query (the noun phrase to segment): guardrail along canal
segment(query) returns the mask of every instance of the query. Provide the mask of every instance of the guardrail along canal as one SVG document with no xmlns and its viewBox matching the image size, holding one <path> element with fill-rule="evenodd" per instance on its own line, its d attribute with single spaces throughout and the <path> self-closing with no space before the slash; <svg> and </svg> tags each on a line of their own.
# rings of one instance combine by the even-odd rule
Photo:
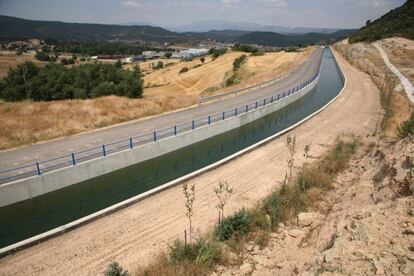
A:
<svg viewBox="0 0 414 276">
<path fill-rule="evenodd" d="M 309 93 L 295 102 L 278 111 L 244 126 L 160 157 L 147 161 L 95 178 L 34 198 L 0 208 L 0 247 L 4 247 L 70 222 L 147 191 L 213 163 L 256 143 L 294 124 L 318 110 L 339 94 L 343 86 L 343 82 L 330 49 L 325 49 L 322 61 L 319 84 Z"/>
</svg>

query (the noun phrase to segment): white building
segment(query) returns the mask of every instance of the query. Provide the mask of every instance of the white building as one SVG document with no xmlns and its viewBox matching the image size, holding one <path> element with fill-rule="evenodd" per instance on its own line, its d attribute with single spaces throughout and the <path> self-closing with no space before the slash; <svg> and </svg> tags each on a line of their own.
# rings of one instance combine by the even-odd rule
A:
<svg viewBox="0 0 414 276">
<path fill-rule="evenodd" d="M 203 48 L 199 49 L 190 49 L 181 51 L 178 53 L 178 57 L 183 58 L 190 58 L 198 56 L 202 56 L 208 54 L 208 50 Z"/>
<path fill-rule="evenodd" d="M 147 58 L 152 58 L 156 53 L 156 51 L 143 51 L 142 55 L 146 57 Z"/>
</svg>

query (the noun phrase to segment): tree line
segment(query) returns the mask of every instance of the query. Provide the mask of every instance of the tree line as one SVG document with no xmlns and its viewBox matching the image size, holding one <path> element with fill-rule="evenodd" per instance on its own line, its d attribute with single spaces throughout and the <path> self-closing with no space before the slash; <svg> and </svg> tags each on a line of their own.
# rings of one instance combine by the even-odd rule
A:
<svg viewBox="0 0 414 276">
<path fill-rule="evenodd" d="M 104 55 L 140 55 L 144 51 L 174 51 L 174 49 L 166 48 L 160 48 L 147 45 L 136 45 L 120 42 L 74 42 L 76 41 L 66 42 L 61 41 L 47 40 L 48 44 L 55 45 L 55 52 L 67 52 L 91 56 L 103 54 Z"/>
<path fill-rule="evenodd" d="M 99 63 L 85 64 L 68 68 L 62 64 L 50 63 L 42 67 L 36 66 L 32 61 L 30 61 L 20 64 L 14 69 L 10 69 L 6 77 L 0 81 L 0 97 L 7 101 L 19 101 L 24 100 L 45 101 L 69 99 L 84 99 L 110 95 L 127 96 L 125 97 L 136 98 L 141 97 L 143 92 L 142 83 L 142 75 L 138 66 L 134 67 L 131 71 L 123 69 L 116 65 Z"/>
</svg>

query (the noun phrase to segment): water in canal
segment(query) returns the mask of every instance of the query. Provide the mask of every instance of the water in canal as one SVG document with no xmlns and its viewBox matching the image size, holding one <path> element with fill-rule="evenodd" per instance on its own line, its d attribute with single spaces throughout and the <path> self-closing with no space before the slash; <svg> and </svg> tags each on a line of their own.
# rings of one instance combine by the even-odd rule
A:
<svg viewBox="0 0 414 276">
<path fill-rule="evenodd" d="M 135 165 L 65 188 L 28 200 L 0 208 L 0 248 L 14 243 L 62 225 L 149 190 L 215 162 L 262 140 L 296 123 L 319 109 L 337 95 L 343 87 L 343 83 L 330 50 L 325 48 L 323 56 L 319 83 L 315 89 L 299 100 L 276 112 L 242 127 L 154 159 Z"/>
</svg>

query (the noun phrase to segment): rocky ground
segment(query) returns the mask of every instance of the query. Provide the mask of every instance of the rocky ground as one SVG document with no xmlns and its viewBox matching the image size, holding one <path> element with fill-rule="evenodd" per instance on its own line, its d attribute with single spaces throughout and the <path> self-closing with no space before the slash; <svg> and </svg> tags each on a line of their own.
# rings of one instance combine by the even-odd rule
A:
<svg viewBox="0 0 414 276">
<path fill-rule="evenodd" d="M 413 179 L 408 176 L 414 158 L 414 142 L 408 138 L 403 140 L 367 138 L 365 146 L 343 174 L 339 175 L 333 189 L 308 212 L 299 214 L 298 220 L 281 226 L 277 233 L 271 233 L 268 245 L 262 249 L 253 242 L 246 244 L 242 254 L 228 258 L 233 265 L 217 267 L 213 275 L 414 275 L 414 198 L 411 191 L 414 187 Z"/>
</svg>

